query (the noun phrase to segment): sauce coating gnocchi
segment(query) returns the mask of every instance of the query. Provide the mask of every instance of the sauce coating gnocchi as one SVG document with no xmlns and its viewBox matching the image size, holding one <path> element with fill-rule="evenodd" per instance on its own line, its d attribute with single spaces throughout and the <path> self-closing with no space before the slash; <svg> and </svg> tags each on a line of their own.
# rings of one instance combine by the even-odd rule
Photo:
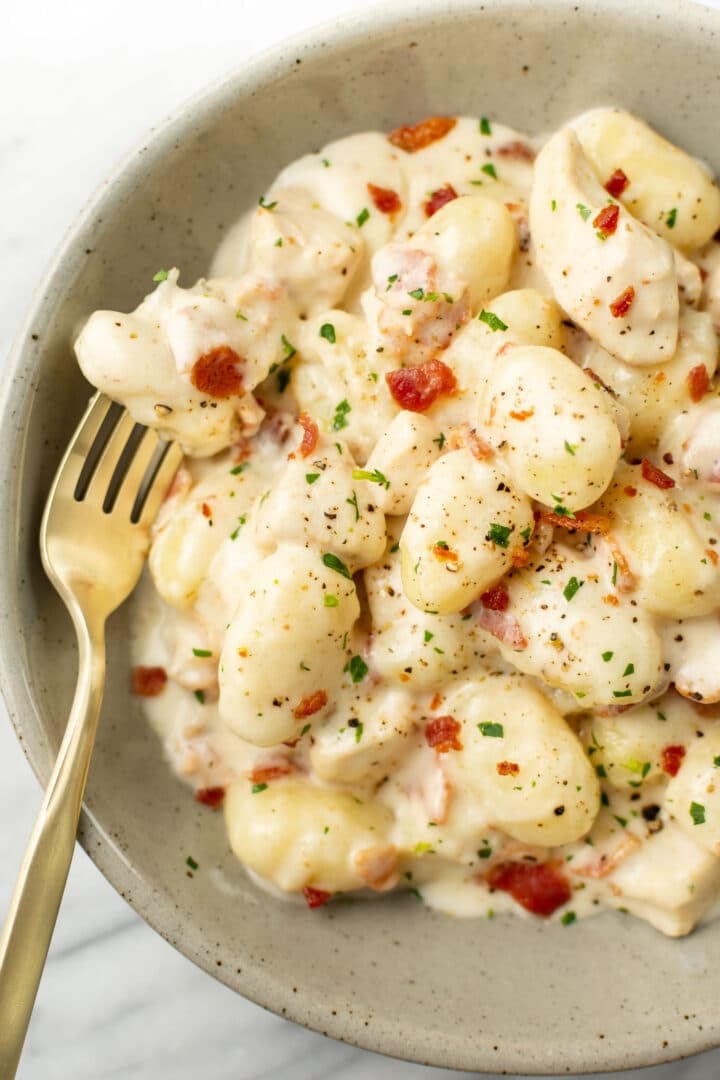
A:
<svg viewBox="0 0 720 1080">
<path fill-rule="evenodd" d="M 417 125 L 341 138 L 291 164 L 223 240 L 208 279 L 181 288 L 177 269 L 156 273 L 157 286 L 133 313 L 94 312 L 75 341 L 78 360 L 89 380 L 185 448 L 187 457 L 154 528 L 149 570 L 136 598 L 135 686 L 175 768 L 206 806 L 224 805 L 230 847 L 258 883 L 317 908 L 343 892 L 406 889 L 440 911 L 477 917 L 506 910 L 570 923 L 605 906 L 629 911 L 670 935 L 684 934 L 713 910 L 720 883 L 720 411 L 716 374 L 720 325 L 720 192 L 704 166 L 623 109 L 600 108 L 576 118 L 546 138 L 529 138 L 485 117 L 432 117 Z"/>
</svg>

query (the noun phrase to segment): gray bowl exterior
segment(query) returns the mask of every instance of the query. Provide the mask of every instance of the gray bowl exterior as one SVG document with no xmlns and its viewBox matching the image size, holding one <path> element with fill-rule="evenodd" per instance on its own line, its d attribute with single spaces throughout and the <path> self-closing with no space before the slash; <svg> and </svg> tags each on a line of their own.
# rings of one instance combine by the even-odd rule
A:
<svg viewBox="0 0 720 1080">
<path fill-rule="evenodd" d="M 188 284 L 205 271 L 222 231 L 262 193 L 282 164 L 332 138 L 367 128 L 387 129 L 434 112 L 486 114 L 530 132 L 541 131 L 594 104 L 616 102 L 635 110 L 683 146 L 720 166 L 717 113 L 720 72 L 720 13 L 685 2 L 508 2 L 444 4 L 432 0 L 364 14 L 310 33 L 267 54 L 185 106 L 138 149 L 103 186 L 65 240 L 40 289 L 14 356 L 4 394 L 0 432 L 4 476 L 0 491 L 0 577 L 3 687 L 17 732 L 39 780 L 46 782 L 71 701 L 77 662 L 71 622 L 41 571 L 37 548 L 39 517 L 53 472 L 89 394 L 73 358 L 71 342 L 79 322 L 95 307 L 130 309 L 149 288 L 157 267 L 179 265 Z M 250 999 L 311 1028 L 377 1051 L 417 1061 L 471 1070 L 529 1073 L 579 1072 L 648 1065 L 720 1044 L 720 923 L 700 929 L 685 941 L 668 940 L 633 919 L 608 914 L 567 928 L 523 919 L 455 920 L 428 912 L 411 897 L 331 906 L 318 912 L 274 900 L 251 885 L 229 851 L 221 816 L 198 806 L 172 774 L 128 687 L 127 612 L 119 612 L 109 626 L 109 679 L 80 831 L 81 843 L 114 886 L 153 927 L 195 962 Z M 193 877 L 186 872 L 188 854 L 201 865 Z"/>
</svg>

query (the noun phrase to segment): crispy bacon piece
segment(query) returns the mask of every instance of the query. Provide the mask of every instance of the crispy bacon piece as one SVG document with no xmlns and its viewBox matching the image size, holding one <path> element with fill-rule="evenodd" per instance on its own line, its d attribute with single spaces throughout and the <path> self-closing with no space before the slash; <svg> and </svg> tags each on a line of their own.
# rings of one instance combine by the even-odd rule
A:
<svg viewBox="0 0 720 1080">
<path fill-rule="evenodd" d="M 254 767 L 250 774 L 249 778 L 252 784 L 264 783 L 290 775 L 294 771 L 292 763 L 288 761 L 285 761 L 274 764 Z"/>
<path fill-rule="evenodd" d="M 315 909 L 324 905 L 327 901 L 331 899 L 332 893 L 315 888 L 311 886 L 305 886 L 302 890 L 302 894 L 309 909 Z"/>
<path fill-rule="evenodd" d="M 448 715 L 436 717 L 428 721 L 425 727 L 425 738 L 428 745 L 440 753 L 446 753 L 452 750 L 461 751 L 464 747 L 458 738 L 463 726 L 453 717 Z"/>
<path fill-rule="evenodd" d="M 633 286 L 628 286 L 614 301 L 609 304 L 609 308 L 613 317 L 618 318 L 624 317 L 629 311 L 635 299 L 635 290 Z"/>
<path fill-rule="evenodd" d="M 381 212 L 391 216 L 396 214 L 402 209 L 402 204 L 398 193 L 391 189 L 381 187 L 368 182 L 367 187 L 368 192 L 376 208 Z"/>
<path fill-rule="evenodd" d="M 524 635 L 517 619 L 506 611 L 499 611 L 483 606 L 480 610 L 478 617 L 479 625 L 499 640 L 515 649 L 527 649 L 528 641 Z"/>
<path fill-rule="evenodd" d="M 619 207 L 614 204 L 602 208 L 593 221 L 593 225 L 605 238 L 616 232 L 619 218 Z"/>
<path fill-rule="evenodd" d="M 672 478 L 652 464 L 647 458 L 643 458 L 641 468 L 643 478 L 663 490 L 669 489 L 675 486 L 675 482 Z"/>
<path fill-rule="evenodd" d="M 354 857 L 353 861 L 359 875 L 372 890 L 379 892 L 385 891 L 393 887 L 397 882 L 397 851 L 393 844 L 385 844 L 359 850 Z"/>
<path fill-rule="evenodd" d="M 167 683 L 167 674 L 164 668 L 159 666 L 135 666 L 132 671 L 132 692 L 136 695 L 146 697 L 154 697 L 163 692 Z"/>
<path fill-rule="evenodd" d="M 509 893 L 513 899 L 531 913 L 544 917 L 548 917 L 571 898 L 572 892 L 569 882 L 559 868 L 558 862 L 542 863 L 508 862 L 499 863 L 490 870 L 486 879 L 491 888 Z"/>
<path fill-rule="evenodd" d="M 670 745 L 663 748 L 661 755 L 661 766 L 663 771 L 671 777 L 675 777 L 680 769 L 683 760 L 686 754 L 686 748 L 682 745 Z"/>
<path fill-rule="evenodd" d="M 511 554 L 511 564 L 513 568 L 520 569 L 526 566 L 530 561 L 531 556 L 529 551 L 527 549 L 520 547 L 513 550 Z"/>
<path fill-rule="evenodd" d="M 431 359 L 420 365 L 407 367 L 388 372 L 385 377 L 392 396 L 403 408 L 413 412 L 425 412 L 440 396 L 454 394 L 457 385 L 454 373 L 448 366 L 438 359 Z"/>
<path fill-rule="evenodd" d="M 690 370 L 686 378 L 691 399 L 696 403 L 702 400 L 709 388 L 710 384 L 709 376 L 706 368 L 704 364 L 699 364 Z"/>
<path fill-rule="evenodd" d="M 425 214 L 429 218 L 444 206 L 458 198 L 458 194 L 450 184 L 446 184 L 441 188 L 434 191 L 424 205 Z"/>
<path fill-rule="evenodd" d="M 293 716 L 297 719 L 303 719 L 312 715 L 319 711 L 327 704 L 328 698 L 326 691 L 321 689 L 302 698 L 293 711 Z"/>
<path fill-rule="evenodd" d="M 535 161 L 536 153 L 529 144 L 519 140 L 515 140 L 497 148 L 496 153 L 500 158 L 508 159 L 521 160 L 531 163 Z"/>
<path fill-rule="evenodd" d="M 629 185 L 630 181 L 622 169 L 618 168 L 613 173 L 605 184 L 605 189 L 613 198 L 618 198 L 626 189 Z"/>
<path fill-rule="evenodd" d="M 496 768 L 498 774 L 502 776 L 518 776 L 520 769 L 518 764 L 507 760 L 502 761 L 497 763 Z"/>
<path fill-rule="evenodd" d="M 432 116 L 419 122 L 413 126 L 401 126 L 390 133 L 388 138 L 392 145 L 411 153 L 420 150 L 446 136 L 455 126 L 458 120 L 454 117 Z"/>
<path fill-rule="evenodd" d="M 540 515 L 543 521 L 556 527 L 560 527 L 570 532 L 583 532 L 606 536 L 611 526 L 611 519 L 606 515 L 584 511 L 580 511 L 572 517 L 550 511 L 545 511 Z"/>
<path fill-rule="evenodd" d="M 629 497 L 635 497 L 637 494 L 637 488 L 631 485 L 628 485 L 623 488 L 624 493 Z"/>
<path fill-rule="evenodd" d="M 245 361 L 229 346 L 217 346 L 201 356 L 195 363 L 190 374 L 191 382 L 196 389 L 212 398 L 221 399 L 243 395 L 242 367 Z"/>
<path fill-rule="evenodd" d="M 221 786 L 216 787 L 197 789 L 194 794 L 195 800 L 200 803 L 213 809 L 217 809 L 223 804 L 225 796 L 225 788 Z"/>
<path fill-rule="evenodd" d="M 300 456 L 306 458 L 315 450 L 318 442 L 319 432 L 317 423 L 307 414 L 303 412 L 298 417 L 298 422 L 303 429 L 303 435 L 299 450 Z"/>
<path fill-rule="evenodd" d="M 506 611 L 509 605 L 509 595 L 507 587 L 504 582 L 501 581 L 491 589 L 482 594 L 480 598 L 484 607 L 491 610 L 501 612 Z"/>
</svg>

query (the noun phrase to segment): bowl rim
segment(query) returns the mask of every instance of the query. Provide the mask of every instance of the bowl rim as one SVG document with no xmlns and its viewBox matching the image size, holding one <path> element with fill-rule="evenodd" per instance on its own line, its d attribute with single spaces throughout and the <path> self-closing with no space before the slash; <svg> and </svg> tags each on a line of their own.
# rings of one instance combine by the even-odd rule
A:
<svg viewBox="0 0 720 1080">
<path fill-rule="evenodd" d="M 367 39 L 369 24 L 378 36 L 439 20 L 461 20 L 465 14 L 501 10 L 517 16 L 537 7 L 534 0 L 454 0 L 450 11 L 444 0 L 399 0 L 391 7 L 379 4 L 315 24 L 260 51 L 190 95 L 155 124 L 115 164 L 81 208 L 56 247 L 35 290 L 7 358 L 4 385 L 0 394 L 0 447 L 6 451 L 1 460 L 24 460 L 28 431 L 27 417 L 38 385 L 33 354 L 41 352 L 42 329 L 49 324 L 54 292 L 74 266 L 79 266 L 97 224 L 131 182 L 155 164 L 188 127 L 199 127 L 221 109 L 228 94 L 244 97 L 308 59 L 317 57 L 327 48 L 349 47 Z M 252 971 L 253 979 L 231 977 L 205 954 L 173 936 L 166 924 L 161 899 L 124 857 L 94 814 L 83 804 L 77 840 L 106 879 L 150 927 L 197 966 L 254 1003 L 314 1031 L 364 1049 L 408 1061 L 476 1071 L 478 1066 L 467 1061 L 431 1061 L 399 1035 L 393 1038 L 374 1035 L 371 1027 L 349 1030 L 341 1020 L 309 1009 L 301 1018 L 296 996 L 271 979 L 264 980 L 261 967 Z M 5 630 L 0 656 L 0 689 L 18 740 L 39 783 L 44 787 L 49 776 L 36 739 L 25 738 L 25 730 L 40 730 L 39 711 L 31 688 L 17 601 L 18 515 L 22 469 L 14 469 L 0 492 L 0 596 L 0 630 Z M 593 9 L 638 22 L 652 17 L 683 25 L 686 33 L 699 33 L 709 19 L 720 39 L 720 9 L 701 0 L 592 0 Z M 686 1034 L 681 1045 L 631 1055 L 614 1053 L 610 1039 L 605 1045 L 604 1069 L 625 1070 L 678 1060 L 720 1045 L 720 1025 L 715 1036 L 709 1030 Z M 528 1074 L 527 1063 L 509 1054 L 504 1061 L 492 1062 L 508 1075 Z M 544 10 L 572 14 L 584 9 L 570 0 L 545 0 Z M 532 1067 L 531 1075 L 552 1075 L 560 1067 L 549 1059 Z M 576 1074 L 597 1073 L 597 1063 L 589 1058 Z"/>
</svg>

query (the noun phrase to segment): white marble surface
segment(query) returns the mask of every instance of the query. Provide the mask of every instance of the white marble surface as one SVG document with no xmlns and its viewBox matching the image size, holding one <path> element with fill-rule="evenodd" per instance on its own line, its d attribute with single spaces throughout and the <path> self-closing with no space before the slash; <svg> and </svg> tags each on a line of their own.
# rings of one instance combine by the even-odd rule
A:
<svg viewBox="0 0 720 1080">
<path fill-rule="evenodd" d="M 4 270 L 0 301 L 0 364 L 4 359 L 40 273 L 67 226 L 104 173 L 158 118 L 207 81 L 285 35 L 360 6 L 360 0 L 306 0 L 301 4 L 277 0 L 271 5 L 241 0 L 173 0 L 124 0 L 120 5 L 78 0 L 69 5 L 47 0 L 26 0 L 3 7 L 0 49 L 0 240 Z M 77 851 L 19 1075 L 22 1080 L 106 1080 L 194 1080 L 198 1077 L 235 1080 L 337 1078 L 341 1080 L 432 1080 L 464 1074 L 392 1061 L 332 1041 L 299 1028 L 243 1000 L 195 968 L 149 929 L 113 891 L 82 851 Z M 40 794 L 0 705 L 0 914 L 4 911 Z M 720 1075 L 720 1051 L 689 1061 L 633 1074 L 646 1080 L 709 1080 Z"/>
</svg>

